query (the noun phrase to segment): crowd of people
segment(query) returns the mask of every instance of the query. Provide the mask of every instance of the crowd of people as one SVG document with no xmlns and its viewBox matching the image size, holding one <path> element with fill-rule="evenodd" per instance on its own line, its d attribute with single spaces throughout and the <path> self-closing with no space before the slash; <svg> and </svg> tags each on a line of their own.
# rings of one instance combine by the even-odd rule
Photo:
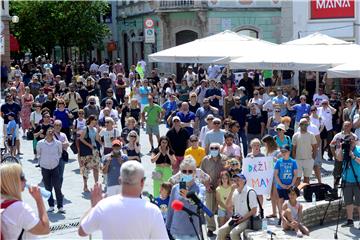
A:
<svg viewBox="0 0 360 240">
<path fill-rule="evenodd" d="M 208 68 L 201 64 L 195 67 L 189 65 L 181 80 L 173 74 L 166 77 L 155 68 L 146 74 L 146 64 L 143 60 L 125 70 L 119 58 L 113 63 L 106 60 L 100 65 L 95 60 L 90 64 L 62 64 L 48 59 L 44 62 L 12 65 L 7 76 L 3 77 L 5 102 L 1 107 L 6 145 L 13 156 L 21 155 L 20 137 L 32 141 L 35 167 L 40 167 L 45 189 L 50 192 L 54 189 L 58 214 L 66 214 L 63 204 L 63 177 L 70 150 L 77 156 L 84 192 L 89 192 L 88 181 L 91 172 L 96 184 L 92 192 L 92 209 L 86 213 L 80 224 L 79 235 L 84 236 L 101 229 L 104 239 L 140 238 L 145 239 L 167 239 L 170 235 L 175 239 L 196 239 L 201 227 L 196 215 L 192 216 L 194 228 L 186 212 L 172 210 L 171 205 L 180 201 L 186 209 L 196 212 L 196 207 L 187 195 L 193 192 L 217 217 L 206 215 L 207 235 L 212 238 L 217 230 L 217 239 L 240 239 L 241 233 L 247 228 L 251 228 L 252 219 L 262 207 L 266 199 L 271 201 L 272 213 L 265 217 L 277 219 L 284 230 L 294 230 L 299 238 L 310 232 L 302 223 L 302 206 L 296 199 L 300 194 L 298 187 L 309 182 L 313 172 L 318 182 L 322 182 L 321 165 L 324 160 L 334 164 L 334 188 L 338 189 L 341 177 L 347 183 L 343 189 L 348 220 L 343 226 L 353 226 L 353 207 L 360 212 L 360 192 L 356 176 L 360 176 L 360 96 L 344 99 L 340 92 L 333 90 L 327 95 L 322 84 L 312 97 L 304 90 L 299 96 L 297 88 L 281 88 L 281 81 L 288 82 L 276 71 L 255 72 L 251 78 L 247 72 L 237 84 L 230 69 L 211 64 Z M 31 234 L 47 234 L 49 225 L 44 206 L 37 187 L 30 187 L 29 191 L 36 201 L 39 213 L 37 218 L 28 205 L 21 203 L 21 194 L 26 180 L 19 164 L 1 164 L 1 174 L 2 209 L 9 207 L 6 211 L 7 218 L 2 221 L 2 232 L 9 238 L 15 238 L 24 232 Z M 244 158 L 266 157 L 274 158 L 274 182 L 269 196 L 258 195 L 247 183 L 247 179 L 242 170 Z M 149 155 L 155 168 L 152 173 L 154 201 L 159 208 L 139 198 L 143 190 L 145 180 L 144 169 L 141 163 L 145 155 Z M 343 141 L 350 142 L 351 169 L 344 165 Z M 144 152 L 139 141 L 141 128 L 145 131 L 149 141 L 150 152 Z M 29 221 L 13 220 L 16 211 L 23 211 Z M 55 212 L 55 201 L 52 193 L 48 201 L 48 212 Z M 140 219 L 150 224 L 139 228 L 130 224 Z M 159 130 L 161 124 L 166 125 L 167 131 L 163 136 Z M 13 200 L 20 202 L 8 206 L 2 204 Z M 99 183 L 103 178 L 105 187 L 104 191 Z M 116 232 L 119 225 L 128 227 Z M 102 192 L 107 194 L 103 200 Z"/>
</svg>

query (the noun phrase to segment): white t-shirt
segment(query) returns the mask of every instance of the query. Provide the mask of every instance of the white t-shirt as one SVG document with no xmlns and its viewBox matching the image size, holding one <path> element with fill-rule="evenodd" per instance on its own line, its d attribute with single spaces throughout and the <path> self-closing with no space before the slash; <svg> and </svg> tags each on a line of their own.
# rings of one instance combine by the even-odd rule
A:
<svg viewBox="0 0 360 240">
<path fill-rule="evenodd" d="M 29 231 L 39 223 L 39 219 L 31 207 L 26 203 L 22 201 L 17 201 L 5 209 L 1 214 L 1 231 L 5 239 L 18 239 L 23 228 L 25 230 L 23 234 L 22 239 L 37 239 L 37 235 L 32 235 Z"/>
<path fill-rule="evenodd" d="M 31 113 L 30 116 L 30 121 L 34 121 L 35 124 L 40 124 L 38 123 L 42 120 L 42 116 L 41 112 L 39 113 L 38 113 L 35 111 Z"/>
<path fill-rule="evenodd" d="M 316 107 L 320 107 L 323 100 L 329 100 L 328 96 L 324 94 L 318 95 L 320 94 L 315 93 L 317 94 L 314 94 L 313 98 L 313 102 Z"/>
<path fill-rule="evenodd" d="M 118 111 L 114 109 L 111 109 L 110 114 L 110 116 L 116 123 L 118 119 Z M 99 119 L 102 119 L 104 116 L 103 110 L 101 110 L 99 115 Z"/>
<path fill-rule="evenodd" d="M 355 114 L 353 120 L 353 124 L 357 123 L 360 117 L 360 114 Z M 355 131 L 356 136 L 357 134 L 358 139 L 360 139 L 360 128 L 356 128 Z"/>
<path fill-rule="evenodd" d="M 86 121 L 85 119 L 81 120 L 79 118 L 77 119 L 73 122 L 74 126 L 76 129 L 78 134 L 81 134 L 82 130 L 84 130 L 86 127 Z"/>
<path fill-rule="evenodd" d="M 232 199 L 234 207 L 234 210 L 235 214 L 238 214 L 242 216 L 246 215 L 249 212 L 247 204 L 247 192 L 252 188 L 246 185 L 245 185 L 241 193 L 236 189 L 233 194 Z M 258 207 L 258 203 L 256 197 L 256 195 L 254 191 L 251 191 L 249 194 L 249 203 L 250 209 L 255 208 L 253 207 Z"/>
<path fill-rule="evenodd" d="M 319 107 L 318 110 L 318 115 L 320 116 L 327 131 L 329 131 L 333 129 L 333 126 L 332 121 L 333 115 L 330 108 L 329 107 L 323 108 L 324 107 Z"/>
<path fill-rule="evenodd" d="M 168 236 L 163 218 L 160 209 L 155 205 L 143 199 L 137 198 L 129 198 L 119 195 L 108 197 L 100 201 L 81 222 L 81 226 L 85 233 L 90 234 L 98 230 L 102 231 L 102 239 L 168 239 Z"/>
<path fill-rule="evenodd" d="M 109 131 L 105 129 L 102 129 L 99 134 L 100 136 L 104 138 L 104 147 L 107 148 L 112 148 L 112 142 L 111 138 L 115 138 L 120 137 L 120 135 L 119 130 L 114 128 L 115 129 L 113 129 Z"/>
<path fill-rule="evenodd" d="M 274 109 L 272 101 L 272 99 L 269 99 L 268 102 L 267 100 L 263 106 L 263 110 L 266 111 L 267 111 L 268 115 L 268 117 L 272 117 L 274 114 Z"/>
<path fill-rule="evenodd" d="M 318 129 L 320 129 L 320 128 L 323 124 L 322 120 L 319 118 L 315 118 L 311 116 L 310 117 L 310 123 L 316 126 L 317 126 Z"/>
<path fill-rule="evenodd" d="M 311 123 L 307 128 L 307 131 L 311 133 L 316 136 L 319 135 L 320 135 L 320 133 L 319 128 L 315 125 Z M 297 132 L 300 132 L 300 127 L 298 127 Z"/>
</svg>

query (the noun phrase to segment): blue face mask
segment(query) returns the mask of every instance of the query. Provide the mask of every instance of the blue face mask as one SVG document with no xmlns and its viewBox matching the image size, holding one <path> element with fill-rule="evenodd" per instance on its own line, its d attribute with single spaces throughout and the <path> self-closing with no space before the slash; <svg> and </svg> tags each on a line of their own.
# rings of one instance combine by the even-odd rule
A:
<svg viewBox="0 0 360 240">
<path fill-rule="evenodd" d="M 189 174 L 182 174 L 181 176 L 181 180 L 187 183 L 192 181 L 193 179 L 193 178 L 192 174 L 187 175 Z"/>
<path fill-rule="evenodd" d="M 210 150 L 209 154 L 210 154 L 211 157 L 217 157 L 219 153 L 219 151 L 217 150 Z"/>
</svg>

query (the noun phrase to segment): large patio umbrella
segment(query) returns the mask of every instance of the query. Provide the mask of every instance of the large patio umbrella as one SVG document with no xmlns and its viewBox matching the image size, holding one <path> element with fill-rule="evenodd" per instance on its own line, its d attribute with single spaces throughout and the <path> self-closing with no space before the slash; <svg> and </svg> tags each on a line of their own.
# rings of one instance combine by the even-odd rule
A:
<svg viewBox="0 0 360 240">
<path fill-rule="evenodd" d="M 328 36 L 320 33 L 315 33 L 306 37 L 281 44 L 270 49 L 262 54 L 249 56 L 240 58 L 230 61 L 230 67 L 235 68 L 265 69 L 282 70 L 309 71 L 325 71 L 330 68 L 345 63 L 354 56 L 360 54 L 360 45 L 355 44 L 334 38 Z"/>
<path fill-rule="evenodd" d="M 331 78 L 360 78 L 360 63 L 357 61 L 353 61 L 355 62 L 351 62 L 339 65 L 333 68 L 328 69 L 327 72 L 327 76 Z"/>
<path fill-rule="evenodd" d="M 227 30 L 226 31 L 207 37 L 200 39 L 174 47 L 149 55 L 149 62 L 183 63 L 228 63 L 231 59 L 252 54 L 259 54 L 264 51 L 277 45 L 273 43 L 247 36 L 241 35 L 231 31 Z"/>
</svg>

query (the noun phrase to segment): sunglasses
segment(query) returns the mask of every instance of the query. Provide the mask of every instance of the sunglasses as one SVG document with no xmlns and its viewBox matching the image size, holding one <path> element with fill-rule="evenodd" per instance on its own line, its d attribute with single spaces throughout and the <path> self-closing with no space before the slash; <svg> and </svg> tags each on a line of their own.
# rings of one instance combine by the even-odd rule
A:
<svg viewBox="0 0 360 240">
<path fill-rule="evenodd" d="M 218 125 L 222 123 L 219 122 L 215 122 L 212 124 Z"/>
<path fill-rule="evenodd" d="M 107 93 L 114 93 L 112 92 L 108 91 Z"/>
<path fill-rule="evenodd" d="M 316 110 L 316 109 L 312 109 L 311 112 L 317 111 Z"/>
<path fill-rule="evenodd" d="M 113 104 L 109 102 L 107 103 L 105 104 L 107 105 L 109 105 Z"/>
<path fill-rule="evenodd" d="M 190 142 L 197 142 L 199 140 L 195 139 L 191 139 L 193 140 L 190 140 Z"/>
<path fill-rule="evenodd" d="M 231 166 L 235 166 L 239 165 L 239 163 L 230 163 Z"/>
<path fill-rule="evenodd" d="M 129 135 L 129 137 L 134 138 L 136 138 L 136 135 Z"/>
<path fill-rule="evenodd" d="M 194 171 L 192 170 L 182 170 L 181 172 L 184 174 L 193 174 Z"/>
<path fill-rule="evenodd" d="M 280 110 L 276 110 L 275 112 L 280 112 L 278 113 L 282 112 Z"/>
<path fill-rule="evenodd" d="M 54 126 L 60 126 L 61 127 L 63 125 L 59 124 L 54 124 Z"/>
<path fill-rule="evenodd" d="M 78 115 L 84 115 L 84 113 L 78 113 Z"/>
<path fill-rule="evenodd" d="M 25 182 L 26 180 L 25 175 L 22 173 L 21 172 L 20 179 L 21 181 Z"/>
<path fill-rule="evenodd" d="M 109 121 L 105 121 L 105 124 L 112 123 Z"/>
<path fill-rule="evenodd" d="M 280 128 L 276 129 L 276 131 L 283 131 L 283 129 L 278 129 Z"/>
<path fill-rule="evenodd" d="M 43 116 L 43 118 L 50 118 L 50 116 Z"/>
<path fill-rule="evenodd" d="M 172 121 L 175 122 L 180 122 L 180 121 L 176 119 L 177 120 Z"/>
<path fill-rule="evenodd" d="M 210 150 L 219 150 L 219 148 L 217 147 L 210 147 Z"/>
</svg>

